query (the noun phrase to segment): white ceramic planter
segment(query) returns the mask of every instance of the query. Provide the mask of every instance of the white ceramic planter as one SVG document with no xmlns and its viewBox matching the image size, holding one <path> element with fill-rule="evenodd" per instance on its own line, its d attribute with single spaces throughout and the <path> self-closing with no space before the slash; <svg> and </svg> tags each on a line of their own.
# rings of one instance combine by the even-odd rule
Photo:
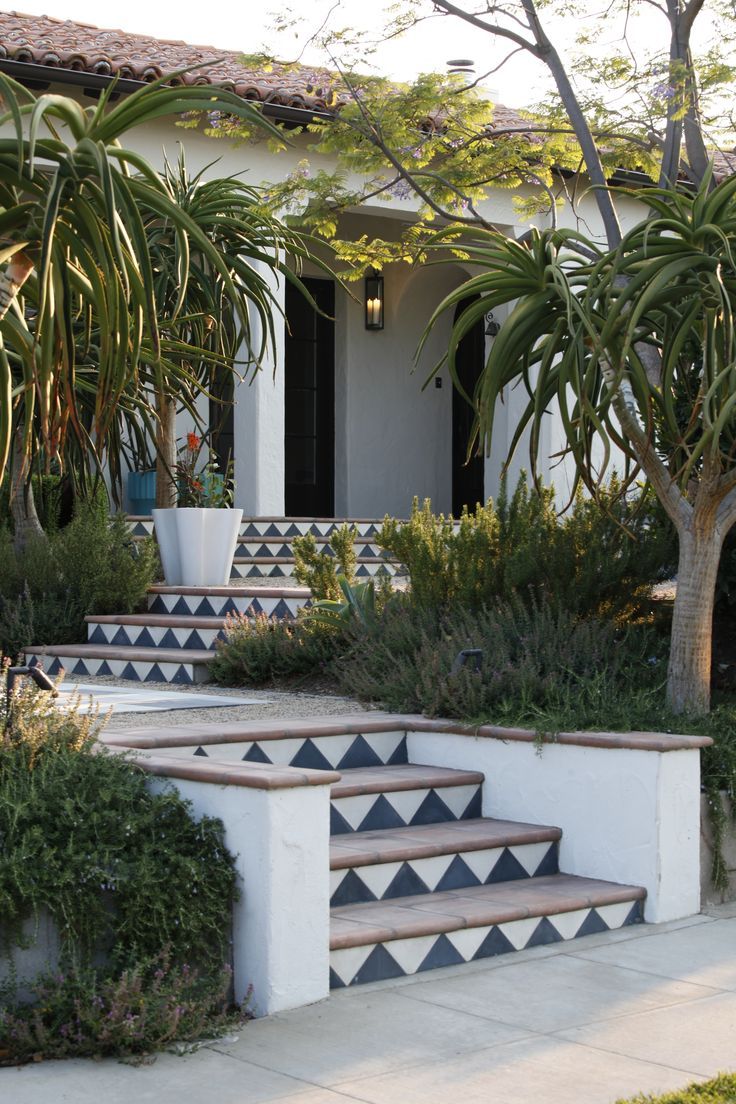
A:
<svg viewBox="0 0 736 1104">
<path fill-rule="evenodd" d="M 220 586 L 228 584 L 242 516 L 242 509 L 218 508 L 184 508 L 153 509 L 155 532 L 159 547 L 166 583 L 172 586 Z"/>
</svg>

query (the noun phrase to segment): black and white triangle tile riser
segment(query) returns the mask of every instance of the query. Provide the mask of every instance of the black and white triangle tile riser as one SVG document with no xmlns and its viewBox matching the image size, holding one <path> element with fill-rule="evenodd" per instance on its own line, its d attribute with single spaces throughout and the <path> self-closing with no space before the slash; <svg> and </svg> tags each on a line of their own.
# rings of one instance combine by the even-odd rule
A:
<svg viewBox="0 0 736 1104">
<path fill-rule="evenodd" d="M 330 954 L 330 977 L 331 989 L 410 975 L 432 969 L 461 964 L 532 947 L 554 943 L 621 928 L 642 921 L 641 901 L 628 901 L 543 916 L 529 917 L 498 924 L 463 928 L 459 930 L 334 950 Z"/>
<path fill-rule="evenodd" d="M 149 595 L 148 604 L 149 614 L 204 617 L 209 616 L 224 617 L 229 614 L 235 615 L 252 616 L 263 613 L 268 617 L 283 618 L 295 618 L 299 608 L 310 605 L 310 601 L 306 596 L 292 595 L 271 596 L 247 594 L 239 595 L 195 594 L 154 592 Z"/>
<path fill-rule="evenodd" d="M 353 832 L 363 832 L 413 826 L 423 826 L 457 820 L 476 819 L 482 815 L 481 786 L 470 784 L 435 789 L 431 787 L 333 798 L 331 802 L 331 836 L 342 835 Z"/>
<path fill-rule="evenodd" d="M 49 656 L 25 652 L 26 663 L 39 662 L 48 674 L 55 678 L 63 670 L 69 675 L 88 677 L 97 677 L 110 676 L 136 682 L 169 683 L 185 685 L 193 685 L 204 681 L 202 666 L 186 663 L 154 662 L 148 661 L 87 657 L 81 658 L 73 656 L 66 657 L 60 649 L 59 655 Z"/>
<path fill-rule="evenodd" d="M 216 641 L 225 638 L 224 629 L 185 628 L 91 622 L 88 626 L 88 643 L 94 644 L 144 647 L 157 647 L 170 649 L 207 650 L 214 649 Z"/>
<path fill-rule="evenodd" d="M 507 846 L 391 862 L 378 863 L 331 871 L 331 907 L 431 893 L 441 893 L 455 890 L 554 874 L 558 872 L 558 843 L 546 841 L 538 843 Z"/>
<path fill-rule="evenodd" d="M 198 747 L 194 753 L 199 756 L 303 768 L 346 771 L 354 768 L 399 765 L 408 763 L 406 733 L 401 731 L 382 731 L 371 733 L 350 733 L 308 738 L 282 738 L 275 740 L 213 744 Z"/>
</svg>

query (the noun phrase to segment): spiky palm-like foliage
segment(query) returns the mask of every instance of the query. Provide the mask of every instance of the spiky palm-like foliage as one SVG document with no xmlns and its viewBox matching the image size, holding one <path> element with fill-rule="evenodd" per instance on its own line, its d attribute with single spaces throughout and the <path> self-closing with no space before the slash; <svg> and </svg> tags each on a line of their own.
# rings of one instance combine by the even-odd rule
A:
<svg viewBox="0 0 736 1104">
<path fill-rule="evenodd" d="M 171 193 L 164 179 L 143 157 L 120 144 L 122 136 L 136 126 L 189 112 L 220 111 L 272 131 L 257 109 L 230 92 L 206 86 L 167 86 L 161 80 L 112 105 L 112 85 L 94 106 L 86 108 L 67 96 L 37 96 L 0 74 L 1 126 L 12 134 L 0 140 L 0 262 L 6 266 L 0 280 L 0 319 L 4 347 L 0 353 L 0 479 L 14 441 L 14 485 L 26 482 L 29 458 L 36 448 L 47 457 L 62 458 L 71 439 L 80 463 L 99 470 L 107 439 L 122 407 L 136 405 L 138 373 L 143 359 L 162 391 L 173 360 L 163 357 L 156 299 L 156 278 L 143 213 L 153 214 L 172 229 L 180 255 L 179 277 L 185 282 L 190 249 L 195 245 L 234 300 L 239 295 L 232 272 L 213 243 Z M 256 280 L 250 306 L 268 329 L 272 303 Z"/>
<path fill-rule="evenodd" d="M 617 249 L 604 250 L 575 231 L 544 231 L 523 244 L 484 232 L 462 248 L 482 270 L 443 302 L 431 321 L 469 295 L 479 295 L 454 326 L 446 361 L 456 380 L 455 361 L 459 341 L 486 311 L 509 304 L 511 313 L 493 344 L 475 395 L 477 443 L 490 449 L 494 416 L 506 388 L 518 382 L 527 389 L 528 403 L 514 434 L 513 448 L 528 428 L 533 466 L 538 457 L 542 419 L 552 410 L 559 410 L 578 475 L 593 493 L 622 452 L 630 465 L 630 479 L 643 470 L 677 529 L 680 553 L 668 683 L 669 704 L 678 712 L 705 712 L 709 707 L 712 615 L 716 575 L 723 539 L 736 520 L 736 181 L 730 178 L 712 190 L 710 176 L 696 193 L 652 189 L 637 194 L 651 214 L 626 234 Z"/>
</svg>

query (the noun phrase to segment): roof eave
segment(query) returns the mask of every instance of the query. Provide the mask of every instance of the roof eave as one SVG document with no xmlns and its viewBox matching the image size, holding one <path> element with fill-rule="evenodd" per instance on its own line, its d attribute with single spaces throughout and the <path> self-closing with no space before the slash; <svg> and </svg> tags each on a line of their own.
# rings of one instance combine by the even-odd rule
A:
<svg viewBox="0 0 736 1104">
<path fill-rule="evenodd" d="M 147 86 L 147 82 L 105 74 L 98 74 L 27 62 L 20 62 L 5 58 L 0 60 L 0 70 L 22 83 L 35 87 L 56 83 L 68 85 L 92 92 L 100 91 L 115 83 L 116 90 L 124 94 L 129 94 Z M 256 100 L 247 100 L 255 106 L 260 106 L 266 116 L 295 125 L 306 125 L 315 121 L 330 121 L 333 117 L 331 113 L 314 109 L 293 107 Z M 210 87 L 216 92 L 218 85 L 214 82 Z"/>
</svg>

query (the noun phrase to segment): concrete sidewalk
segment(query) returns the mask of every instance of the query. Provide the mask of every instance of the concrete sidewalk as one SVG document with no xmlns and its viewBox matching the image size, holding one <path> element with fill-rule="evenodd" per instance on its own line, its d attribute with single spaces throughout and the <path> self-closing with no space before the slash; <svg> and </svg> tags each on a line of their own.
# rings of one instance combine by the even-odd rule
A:
<svg viewBox="0 0 736 1104">
<path fill-rule="evenodd" d="M 319 1005 L 253 1022 L 235 1038 L 213 1042 L 186 1056 L 160 1055 L 152 1064 L 136 1067 L 109 1060 L 57 1062 L 0 1070 L 0 1100 L 5 1104 L 339 1104 L 356 1101 L 378 1104 L 606 1104 L 638 1092 L 664 1092 L 736 1067 L 736 905 L 728 905 L 679 923 L 631 928 L 407 978 L 339 992 Z"/>
</svg>

